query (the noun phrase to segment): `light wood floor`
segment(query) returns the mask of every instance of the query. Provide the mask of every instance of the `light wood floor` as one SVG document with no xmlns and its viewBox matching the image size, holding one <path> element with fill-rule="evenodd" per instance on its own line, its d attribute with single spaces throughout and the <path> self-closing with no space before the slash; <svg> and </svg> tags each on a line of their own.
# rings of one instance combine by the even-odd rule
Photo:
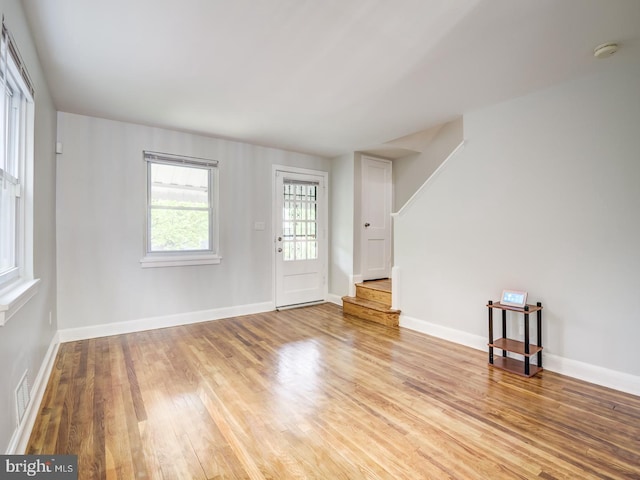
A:
<svg viewBox="0 0 640 480">
<path fill-rule="evenodd" d="M 531 380 L 490 368 L 484 353 L 402 329 L 395 329 L 343 317 L 339 306 L 326 305 L 62 344 L 28 448 L 28 454 L 79 454 L 80 479 L 211 479 L 215 478 L 268 479 L 419 479 L 640 478 L 640 397 L 624 394 L 544 371 Z"/>
</svg>

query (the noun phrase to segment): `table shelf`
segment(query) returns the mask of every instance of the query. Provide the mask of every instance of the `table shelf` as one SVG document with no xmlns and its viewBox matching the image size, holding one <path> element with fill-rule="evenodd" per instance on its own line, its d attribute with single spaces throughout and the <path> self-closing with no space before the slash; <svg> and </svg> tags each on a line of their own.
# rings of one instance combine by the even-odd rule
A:
<svg viewBox="0 0 640 480">
<path fill-rule="evenodd" d="M 506 371 L 522 376 L 531 377 L 535 375 L 544 369 L 533 364 L 530 365 L 530 373 L 527 375 L 524 374 L 524 362 L 513 358 L 496 356 L 494 359 L 493 367 L 499 368 Z"/>
<path fill-rule="evenodd" d="M 496 340 L 491 344 L 489 346 L 510 352 L 516 353 L 525 356 L 532 356 L 542 350 L 544 348 L 542 346 L 538 346 L 533 344 L 529 344 L 529 353 L 526 353 L 525 345 L 524 342 L 506 338 L 501 338 Z"/>
</svg>

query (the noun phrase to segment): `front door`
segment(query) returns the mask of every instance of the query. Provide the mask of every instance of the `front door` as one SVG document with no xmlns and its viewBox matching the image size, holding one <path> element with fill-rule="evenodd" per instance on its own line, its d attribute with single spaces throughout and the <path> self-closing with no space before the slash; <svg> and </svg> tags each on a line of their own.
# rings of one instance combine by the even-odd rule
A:
<svg viewBox="0 0 640 480">
<path fill-rule="evenodd" d="M 361 271 L 363 280 L 390 278 L 391 268 L 391 214 L 392 190 L 391 161 L 362 156 L 362 187 L 361 210 L 362 214 L 361 223 Z"/>
<path fill-rule="evenodd" d="M 275 299 L 277 308 L 299 305 L 325 300 L 326 258 L 327 253 L 326 242 L 326 213 L 325 192 L 326 176 L 321 172 L 314 174 L 276 170 L 275 175 L 275 282 L 276 286 Z"/>
</svg>

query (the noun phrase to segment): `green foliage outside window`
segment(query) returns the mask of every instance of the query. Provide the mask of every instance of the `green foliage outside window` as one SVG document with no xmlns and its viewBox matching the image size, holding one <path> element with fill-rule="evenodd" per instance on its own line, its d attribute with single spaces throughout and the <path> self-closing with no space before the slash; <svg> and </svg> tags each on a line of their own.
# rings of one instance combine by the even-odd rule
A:
<svg viewBox="0 0 640 480">
<path fill-rule="evenodd" d="M 164 200 L 153 205 L 151 212 L 151 251 L 184 251 L 205 250 L 209 249 L 209 215 L 207 210 L 189 210 L 166 208 L 167 207 L 200 207 L 189 202 L 181 202 Z M 160 203 L 164 208 L 156 208 Z"/>
</svg>

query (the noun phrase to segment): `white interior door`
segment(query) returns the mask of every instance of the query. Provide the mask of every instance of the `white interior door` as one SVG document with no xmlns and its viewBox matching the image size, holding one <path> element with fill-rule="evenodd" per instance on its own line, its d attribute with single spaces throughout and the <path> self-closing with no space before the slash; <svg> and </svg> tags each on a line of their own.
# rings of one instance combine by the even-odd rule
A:
<svg viewBox="0 0 640 480">
<path fill-rule="evenodd" d="M 327 252 L 326 241 L 326 227 L 325 176 L 275 170 L 275 200 L 275 291 L 276 308 L 320 301 L 325 299 L 326 259 Z"/>
<path fill-rule="evenodd" d="M 392 193 L 392 168 L 391 161 L 362 156 L 362 198 L 361 210 L 362 214 L 361 223 L 361 271 L 363 280 L 368 280 L 384 278 L 390 278 L 391 268 L 391 215 Z"/>
</svg>

